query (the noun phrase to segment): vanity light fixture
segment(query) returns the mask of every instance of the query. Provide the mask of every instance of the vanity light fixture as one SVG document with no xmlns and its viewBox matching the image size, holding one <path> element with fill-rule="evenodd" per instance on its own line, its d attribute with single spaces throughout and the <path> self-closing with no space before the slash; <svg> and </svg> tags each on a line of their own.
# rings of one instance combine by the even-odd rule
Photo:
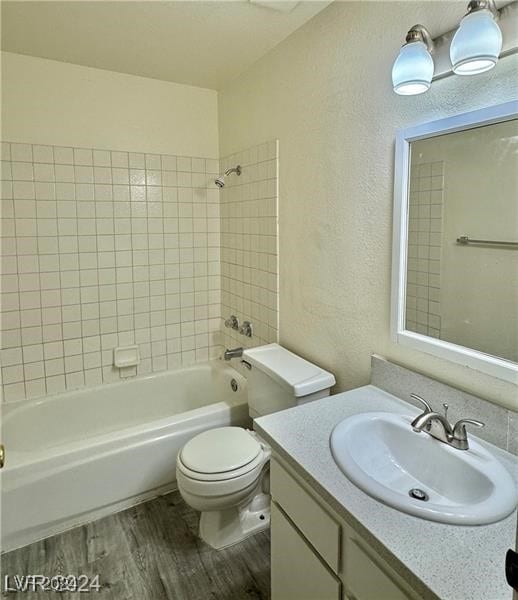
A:
<svg viewBox="0 0 518 600">
<path fill-rule="evenodd" d="M 434 63 L 431 55 L 431 51 L 433 47 L 433 42 L 430 34 L 423 25 L 416 24 L 408 32 L 406 38 L 406 43 L 402 47 L 399 54 L 394 63 L 392 71 L 392 79 L 394 92 L 400 95 L 413 95 L 420 94 L 427 91 L 430 87 L 434 71 Z"/>
<path fill-rule="evenodd" d="M 459 27 L 454 36 L 450 48 L 450 57 L 453 70 L 457 75 L 470 75 L 482 73 L 493 68 L 496 64 L 502 48 L 502 32 L 496 21 L 499 15 L 493 0 L 471 0 L 468 5 L 468 11 L 461 21 Z"/>
<path fill-rule="evenodd" d="M 403 95 L 411 95 L 423 93 L 429 89 L 433 81 L 453 75 L 471 75 L 485 72 L 494 67 L 499 59 L 518 53 L 518 0 L 513 0 L 498 8 L 494 0 L 470 0 L 465 14 L 457 28 L 435 36 L 433 40 L 426 28 L 421 25 L 416 25 L 410 29 L 406 37 L 406 43 L 401 49 L 392 69 L 392 79 L 394 92 Z"/>
</svg>

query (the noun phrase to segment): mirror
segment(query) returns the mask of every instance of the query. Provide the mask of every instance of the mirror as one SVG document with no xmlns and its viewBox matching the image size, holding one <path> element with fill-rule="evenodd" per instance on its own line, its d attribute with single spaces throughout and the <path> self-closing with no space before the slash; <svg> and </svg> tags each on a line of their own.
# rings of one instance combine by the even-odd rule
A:
<svg viewBox="0 0 518 600">
<path fill-rule="evenodd" d="M 518 103 L 513 102 L 400 131 L 396 143 L 396 159 L 392 328 L 395 341 L 466 365 L 518 384 Z"/>
</svg>

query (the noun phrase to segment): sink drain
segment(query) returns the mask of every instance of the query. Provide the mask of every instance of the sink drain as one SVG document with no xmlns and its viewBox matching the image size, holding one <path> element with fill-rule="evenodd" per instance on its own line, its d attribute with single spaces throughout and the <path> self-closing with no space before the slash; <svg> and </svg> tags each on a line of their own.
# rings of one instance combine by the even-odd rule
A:
<svg viewBox="0 0 518 600">
<path fill-rule="evenodd" d="M 409 496 L 415 499 L 422 501 L 427 501 L 430 499 L 429 498 L 428 494 L 424 491 L 418 488 L 413 488 L 408 491 Z"/>
</svg>

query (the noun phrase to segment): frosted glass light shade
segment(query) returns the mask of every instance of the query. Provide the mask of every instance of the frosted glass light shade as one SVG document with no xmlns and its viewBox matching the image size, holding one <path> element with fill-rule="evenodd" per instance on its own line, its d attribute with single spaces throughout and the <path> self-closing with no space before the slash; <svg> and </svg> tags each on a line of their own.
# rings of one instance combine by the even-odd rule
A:
<svg viewBox="0 0 518 600">
<path fill-rule="evenodd" d="M 402 47 L 392 69 L 392 79 L 394 92 L 401 95 L 411 95 L 420 94 L 427 91 L 430 87 L 434 69 L 434 63 L 425 43 L 421 41 L 417 41 L 408 43 Z"/>
<path fill-rule="evenodd" d="M 468 14 L 463 18 L 450 46 L 450 55 L 453 71 L 460 75 L 468 75 L 481 73 L 490 69 L 496 65 L 502 46 L 502 33 L 491 12 L 485 9 Z"/>
</svg>

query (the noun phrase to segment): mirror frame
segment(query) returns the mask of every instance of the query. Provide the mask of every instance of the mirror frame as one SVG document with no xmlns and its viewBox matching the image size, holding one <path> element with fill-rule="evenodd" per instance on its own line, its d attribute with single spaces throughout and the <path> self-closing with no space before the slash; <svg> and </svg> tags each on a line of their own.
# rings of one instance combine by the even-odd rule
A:
<svg viewBox="0 0 518 600">
<path fill-rule="evenodd" d="M 424 335 L 405 329 L 408 232 L 410 152 L 411 142 L 515 119 L 518 117 L 518 100 L 469 112 L 403 129 L 397 131 L 395 149 L 392 276 L 391 305 L 391 337 L 393 342 L 469 367 L 486 374 L 518 385 L 518 364 L 474 349 Z"/>
</svg>

